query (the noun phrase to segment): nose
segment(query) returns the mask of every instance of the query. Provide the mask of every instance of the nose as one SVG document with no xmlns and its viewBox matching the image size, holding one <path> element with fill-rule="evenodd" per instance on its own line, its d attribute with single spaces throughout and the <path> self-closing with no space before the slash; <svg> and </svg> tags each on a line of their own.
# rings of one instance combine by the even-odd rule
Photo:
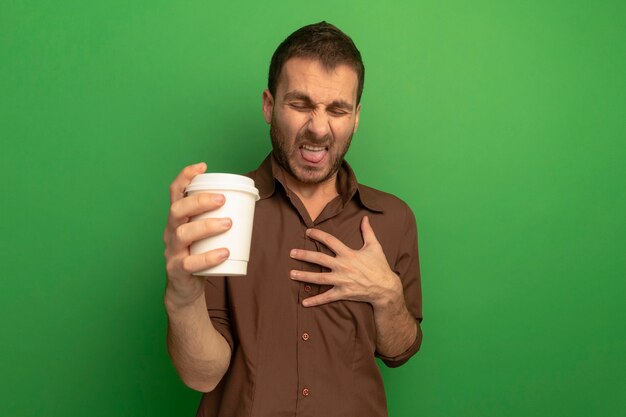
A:
<svg viewBox="0 0 626 417">
<path fill-rule="evenodd" d="M 307 126 L 307 129 L 313 139 L 321 139 L 327 136 L 330 132 L 329 117 L 322 111 L 316 111 L 310 113 L 310 119 Z"/>
</svg>

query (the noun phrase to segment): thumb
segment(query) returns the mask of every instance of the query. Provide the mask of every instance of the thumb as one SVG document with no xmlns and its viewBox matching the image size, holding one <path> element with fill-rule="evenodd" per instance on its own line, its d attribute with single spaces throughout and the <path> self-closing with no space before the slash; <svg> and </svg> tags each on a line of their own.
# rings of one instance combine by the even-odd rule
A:
<svg viewBox="0 0 626 417">
<path fill-rule="evenodd" d="M 364 247 L 369 244 L 378 243 L 376 236 L 372 228 L 368 217 L 364 216 L 361 222 L 361 230 L 363 237 L 364 243 Z"/>
</svg>

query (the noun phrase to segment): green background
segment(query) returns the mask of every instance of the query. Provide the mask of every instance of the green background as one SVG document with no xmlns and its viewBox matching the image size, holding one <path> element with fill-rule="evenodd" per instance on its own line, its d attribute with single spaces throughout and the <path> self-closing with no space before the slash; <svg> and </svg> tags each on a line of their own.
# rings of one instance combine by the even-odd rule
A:
<svg viewBox="0 0 626 417">
<path fill-rule="evenodd" d="M 165 350 L 166 321 L 161 299 L 165 282 L 162 233 L 168 208 L 168 184 L 183 166 L 205 160 L 210 170 L 243 173 L 255 168 L 271 147 L 261 112 L 261 96 L 272 51 L 286 35 L 302 25 L 325 19 L 351 34 L 364 56 L 366 75 L 361 124 L 348 157 L 361 182 L 394 193 L 408 202 L 416 214 L 420 235 L 424 299 L 424 347 L 409 363 L 399 369 L 383 369 L 391 416 L 619 416 L 626 406 L 626 318 L 624 300 L 626 271 L 625 112 L 626 3 L 622 1 L 485 1 L 311 2 L 105 1 L 2 1 L 0 7 L 0 128 L 2 289 L 0 293 L 0 416 L 192 416 L 200 396 L 180 383 Z"/>
</svg>

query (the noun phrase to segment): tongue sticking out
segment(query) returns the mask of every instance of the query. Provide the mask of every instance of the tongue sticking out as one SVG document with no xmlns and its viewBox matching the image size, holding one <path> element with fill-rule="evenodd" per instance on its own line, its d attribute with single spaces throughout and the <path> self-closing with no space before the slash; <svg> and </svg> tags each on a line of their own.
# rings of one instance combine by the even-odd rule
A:
<svg viewBox="0 0 626 417">
<path fill-rule="evenodd" d="M 303 148 L 300 149 L 300 150 L 302 158 L 308 162 L 313 163 L 318 163 L 323 159 L 327 152 L 325 149 L 314 151 Z"/>
</svg>

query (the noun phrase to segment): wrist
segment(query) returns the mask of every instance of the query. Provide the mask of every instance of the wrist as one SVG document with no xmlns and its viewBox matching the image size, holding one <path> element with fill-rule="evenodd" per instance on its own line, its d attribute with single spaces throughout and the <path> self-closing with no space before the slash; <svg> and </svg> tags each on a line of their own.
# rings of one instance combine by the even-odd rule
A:
<svg viewBox="0 0 626 417">
<path fill-rule="evenodd" d="M 405 304 L 404 299 L 403 289 L 400 281 L 396 274 L 391 274 L 390 278 L 385 281 L 390 284 L 382 290 L 377 298 L 373 300 L 372 305 L 375 310 L 382 310 L 401 311 L 404 307 Z"/>
<path fill-rule="evenodd" d="M 204 286 L 195 286 L 192 289 L 188 288 L 182 290 L 178 288 L 170 282 L 168 282 L 164 296 L 164 302 L 167 312 L 170 313 L 189 308 L 195 305 L 200 301 L 204 302 Z"/>
</svg>

